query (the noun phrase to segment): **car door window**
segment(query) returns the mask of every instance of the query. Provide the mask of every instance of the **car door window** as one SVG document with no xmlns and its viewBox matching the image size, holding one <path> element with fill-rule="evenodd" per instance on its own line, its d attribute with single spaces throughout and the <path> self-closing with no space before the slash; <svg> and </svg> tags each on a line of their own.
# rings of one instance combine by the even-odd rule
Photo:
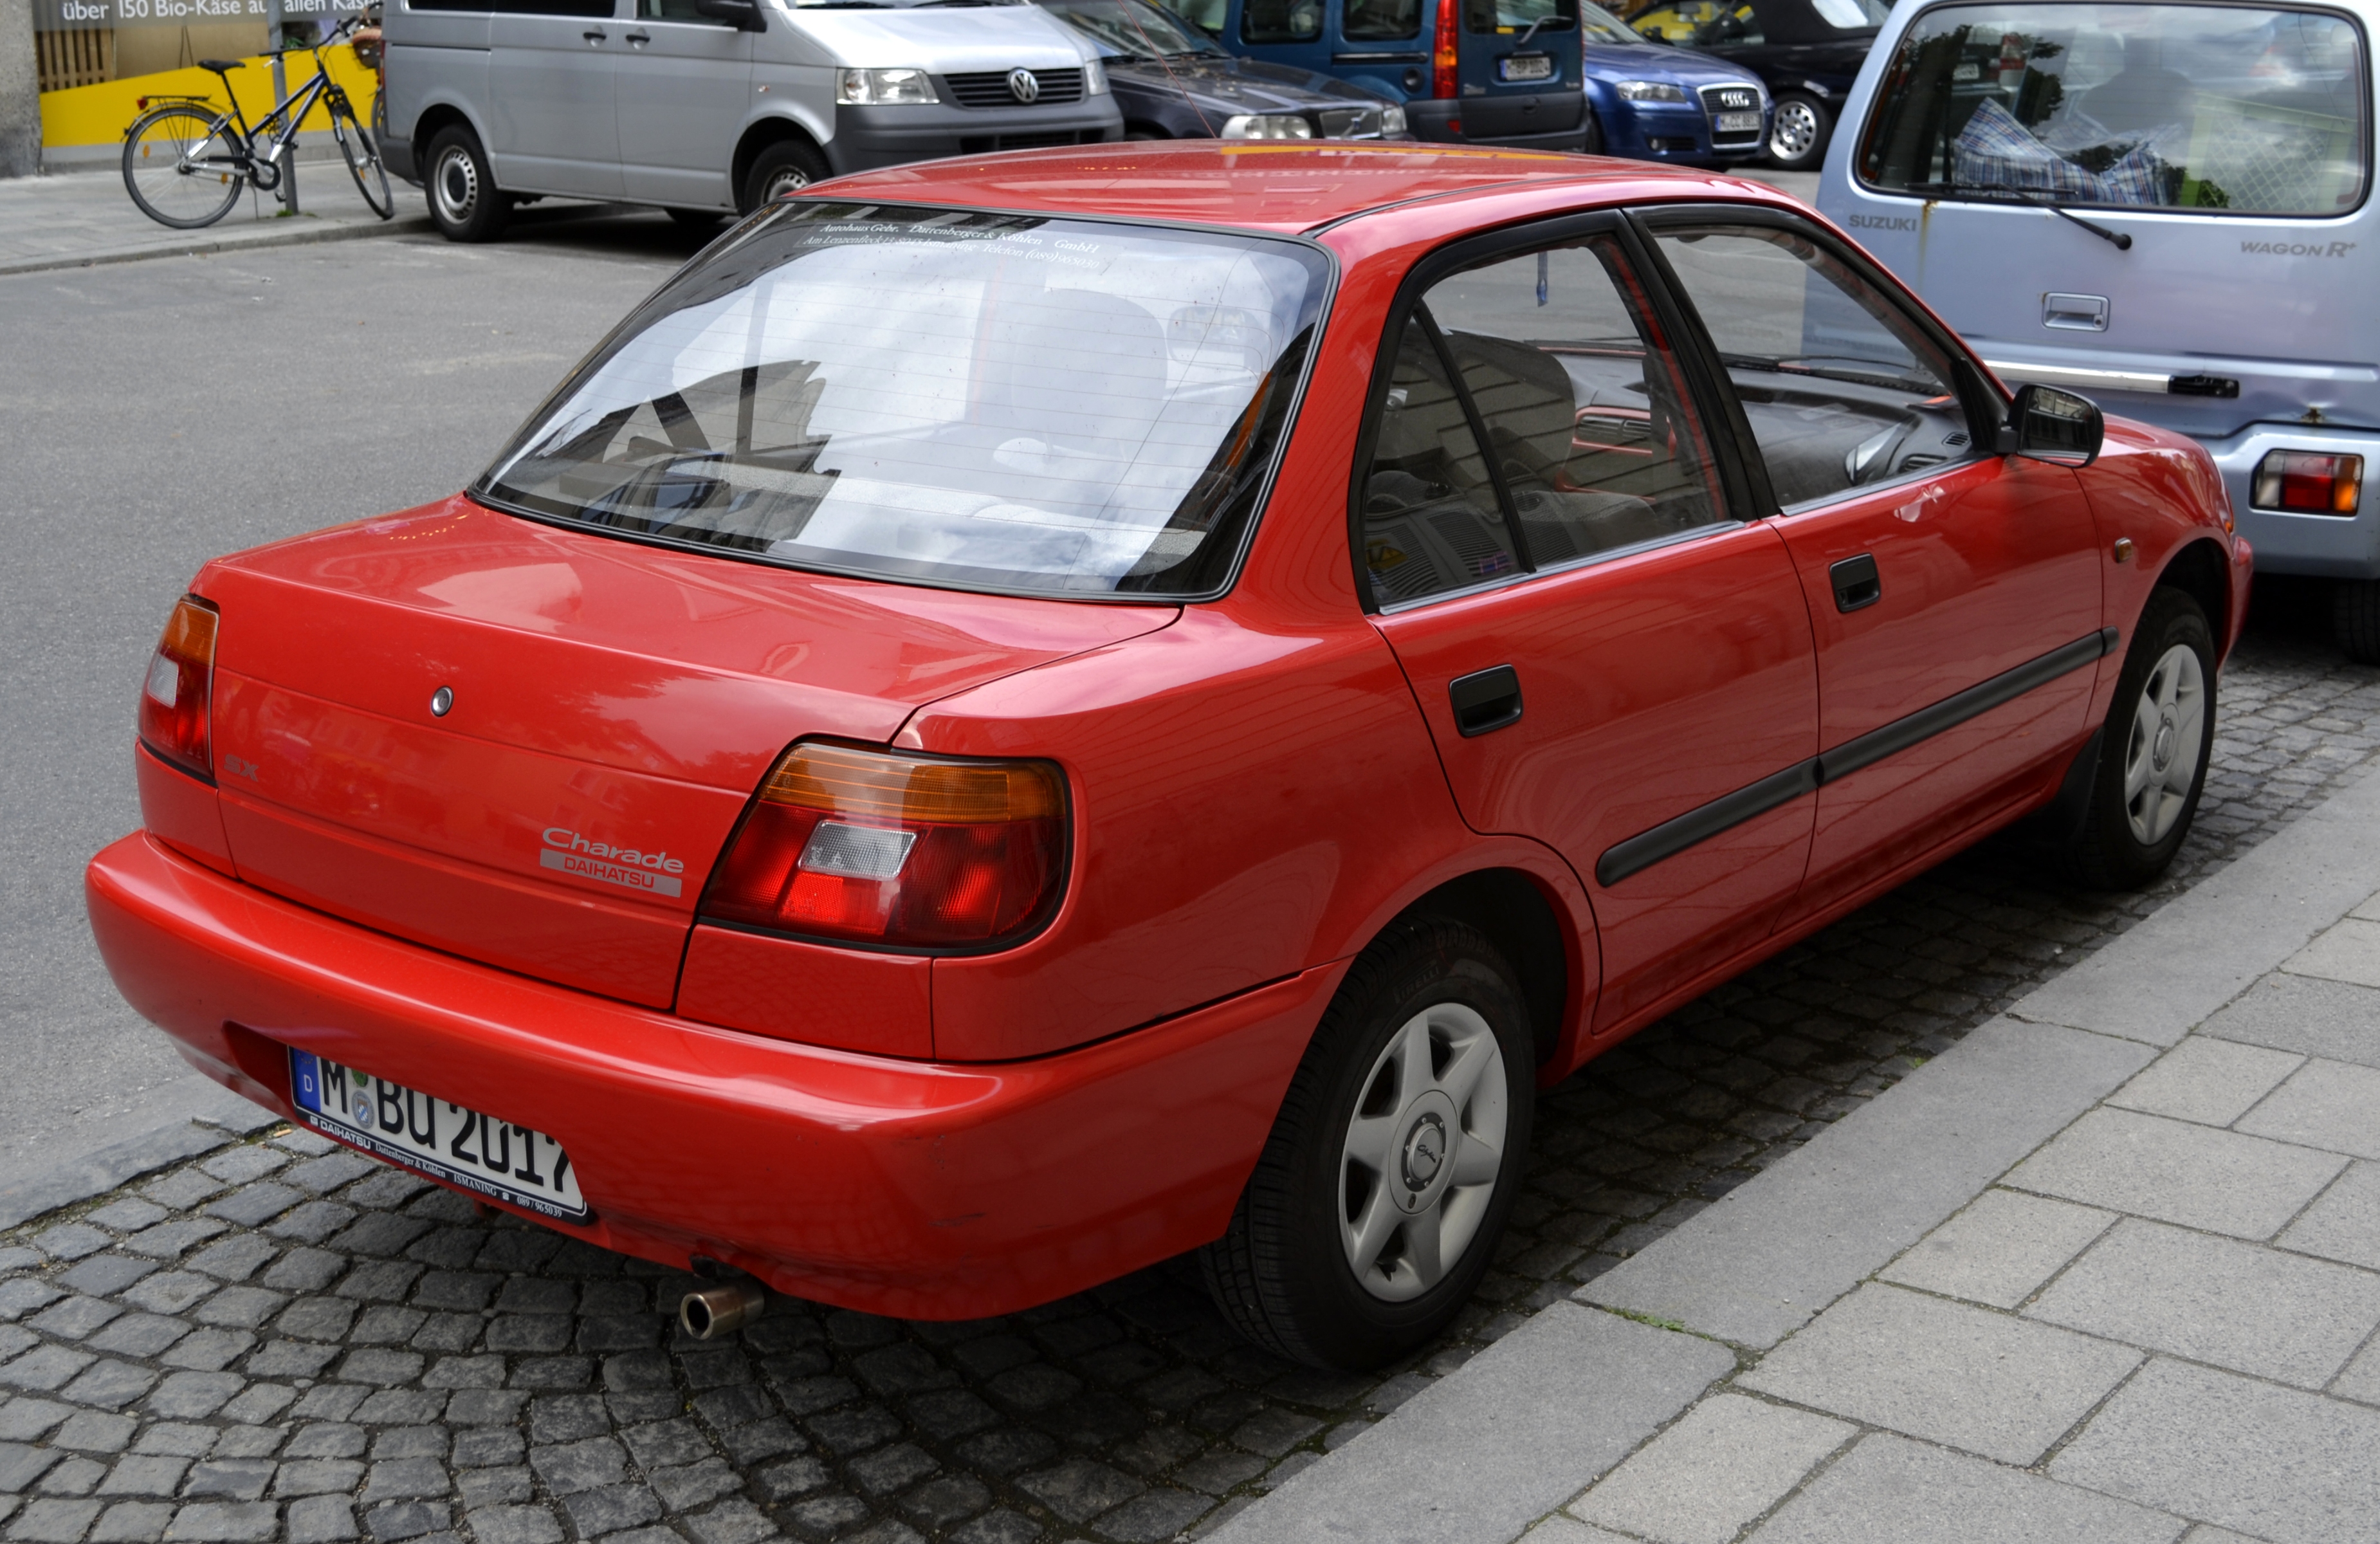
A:
<svg viewBox="0 0 2380 1544">
<path fill-rule="evenodd" d="M 1322 11 L 1321 0 L 1246 0 L 1242 18 L 1242 42 L 1254 44 L 1312 42 L 1320 36 Z"/>
<path fill-rule="evenodd" d="M 1726 519 L 1708 436 L 1692 409 L 1675 357 L 1613 237 L 1596 236 L 1459 269 L 1430 286 L 1402 318 L 1361 490 L 1366 562 L 1378 603 L 1407 602 L 1674 536 Z"/>
<path fill-rule="evenodd" d="M 1918 472 L 1973 454 L 1968 419 L 1954 389 L 1950 360 L 1912 317 L 1812 237 L 1801 231 L 1768 225 L 1712 224 L 1658 227 L 1658 243 L 1719 353 L 1758 445 L 1776 497 L 1786 509 Z"/>
</svg>

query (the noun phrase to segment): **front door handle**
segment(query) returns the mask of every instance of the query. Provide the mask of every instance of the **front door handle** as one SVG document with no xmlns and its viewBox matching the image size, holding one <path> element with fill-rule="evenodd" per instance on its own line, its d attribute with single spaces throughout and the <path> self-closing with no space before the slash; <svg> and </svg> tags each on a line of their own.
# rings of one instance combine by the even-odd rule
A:
<svg viewBox="0 0 2380 1544">
<path fill-rule="evenodd" d="M 1876 603 L 1881 598 L 1880 576 L 1873 553 L 1864 553 L 1836 563 L 1829 567 L 1829 576 L 1839 613 L 1848 614 Z"/>
<path fill-rule="evenodd" d="M 1449 696 L 1459 733 L 1464 737 L 1475 737 L 1517 723 L 1523 715 L 1523 699 L 1516 673 L 1508 663 L 1453 679 L 1449 685 Z"/>
<path fill-rule="evenodd" d="M 643 31 L 633 31 L 625 35 L 625 40 L 635 46 L 641 47 L 650 42 L 650 35 Z"/>
</svg>

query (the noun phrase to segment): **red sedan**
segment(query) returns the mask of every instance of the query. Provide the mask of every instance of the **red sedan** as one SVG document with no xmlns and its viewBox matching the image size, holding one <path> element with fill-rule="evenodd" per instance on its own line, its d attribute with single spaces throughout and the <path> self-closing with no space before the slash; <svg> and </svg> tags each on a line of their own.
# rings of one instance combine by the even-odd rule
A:
<svg viewBox="0 0 2380 1544">
<path fill-rule="evenodd" d="M 676 274 L 576 370 L 466 494 L 212 562 L 174 613 L 142 691 L 137 758 L 145 828 L 99 854 L 87 874 L 92 927 L 121 991 L 212 1076 L 309 1126 L 604 1246 L 880 1314 L 955 1319 L 1024 1308 L 1194 1248 L 1228 1318 L 1277 1352 L 1326 1366 L 1377 1364 L 1443 1327 L 1485 1270 L 1523 1175 L 1534 1094 L 1680 1003 L 1999 827 L 2034 814 L 2088 883 L 2134 885 L 2161 871 L 2187 833 L 2208 760 L 2217 669 L 2241 623 L 2251 560 L 2204 451 L 2038 385 L 2013 399 L 1924 305 L 1801 204 L 1753 183 L 1615 162 L 1439 147 L 1111 146 L 905 167 L 828 183 L 748 219 Z"/>
</svg>

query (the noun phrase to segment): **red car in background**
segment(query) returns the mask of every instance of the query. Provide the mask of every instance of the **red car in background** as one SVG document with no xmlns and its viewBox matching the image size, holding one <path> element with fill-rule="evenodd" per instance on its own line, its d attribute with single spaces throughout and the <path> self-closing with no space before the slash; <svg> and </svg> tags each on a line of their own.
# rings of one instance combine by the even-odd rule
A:
<svg viewBox="0 0 2380 1544">
<path fill-rule="evenodd" d="M 2161 871 L 2185 836 L 2205 772 L 2218 665 L 2241 625 L 2250 562 L 2204 452 L 2043 386 L 2013 399 L 1923 305 L 1803 205 L 1753 183 L 1589 158 L 1414 147 L 1177 144 L 948 161 L 840 179 L 755 214 L 676 274 L 576 370 L 468 494 L 211 562 L 174 614 L 142 692 L 137 760 L 145 826 L 92 860 L 89 911 L 120 990 L 206 1073 L 288 1117 L 601 1246 L 880 1314 L 956 1319 L 1022 1309 L 1195 1248 L 1231 1321 L 1277 1352 L 1325 1366 L 1374 1365 L 1442 1328 L 1483 1272 L 1524 1173 L 1533 1095 L 1669 1010 L 1996 829 L 2034 813 L 2088 882 L 2134 885 Z"/>
</svg>

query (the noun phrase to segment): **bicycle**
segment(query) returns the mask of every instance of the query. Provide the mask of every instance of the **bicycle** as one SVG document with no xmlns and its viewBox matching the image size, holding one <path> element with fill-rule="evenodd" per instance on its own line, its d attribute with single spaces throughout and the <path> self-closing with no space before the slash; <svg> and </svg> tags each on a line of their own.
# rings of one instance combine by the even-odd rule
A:
<svg viewBox="0 0 2380 1544">
<path fill-rule="evenodd" d="M 177 229 L 203 228 L 228 214 L 245 187 L 275 193 L 291 171 L 298 126 L 318 101 L 323 103 L 344 160 L 365 202 L 382 221 L 393 217 L 395 206 L 375 139 L 359 119 L 346 92 L 331 79 L 321 51 L 353 30 L 359 19 L 351 18 L 307 50 L 315 58 L 315 76 L 249 127 L 229 85 L 229 72 L 245 67 L 245 60 L 201 59 L 197 64 L 223 78 L 232 110 L 221 113 L 202 95 L 178 95 L 140 116 L 128 129 L 122 160 L 124 182 L 136 206 L 158 223 Z"/>
</svg>

